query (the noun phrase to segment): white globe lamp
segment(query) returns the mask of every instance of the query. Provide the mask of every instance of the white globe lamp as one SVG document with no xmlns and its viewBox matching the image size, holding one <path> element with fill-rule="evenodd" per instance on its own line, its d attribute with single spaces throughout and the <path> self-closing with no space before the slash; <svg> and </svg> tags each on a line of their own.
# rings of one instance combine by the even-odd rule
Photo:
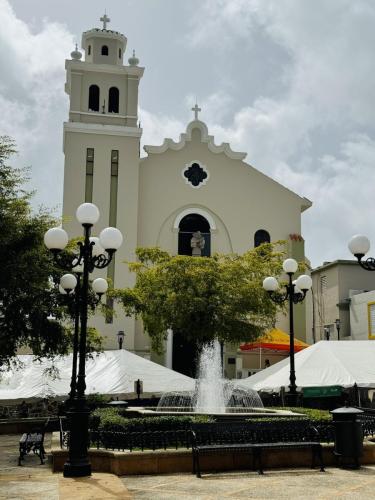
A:
<svg viewBox="0 0 375 500">
<path fill-rule="evenodd" d="M 56 251 L 60 251 L 64 249 L 68 243 L 68 236 L 65 230 L 58 227 L 48 229 L 44 236 L 44 242 L 46 246 L 49 250 Z"/>
<path fill-rule="evenodd" d="M 366 236 L 362 235 L 354 235 L 349 242 L 348 247 L 351 253 L 355 256 L 364 256 L 369 251 L 370 247 L 370 242 L 369 240 Z"/>
<path fill-rule="evenodd" d="M 263 288 L 268 292 L 272 292 L 276 291 L 279 287 L 279 284 L 276 278 L 272 277 L 266 277 L 263 281 Z"/>
<path fill-rule="evenodd" d="M 101 278 L 96 278 L 92 283 L 92 287 L 95 293 L 96 293 L 99 295 L 105 294 L 108 289 L 108 283 L 105 279 Z"/>
<path fill-rule="evenodd" d="M 91 226 L 95 224 L 99 220 L 100 214 L 99 210 L 95 204 L 89 203 L 83 203 L 77 208 L 76 213 L 76 218 L 82 225 L 87 226 Z"/>
<path fill-rule="evenodd" d="M 291 258 L 287 258 L 283 263 L 283 268 L 286 274 L 294 274 L 297 270 L 298 268 L 298 264 L 296 260 Z"/>
<path fill-rule="evenodd" d="M 101 246 L 107 251 L 112 252 L 117 250 L 121 245 L 123 241 L 123 237 L 121 232 L 117 228 L 109 227 L 102 230 L 99 236 Z"/>
<path fill-rule="evenodd" d="M 60 279 L 60 284 L 63 289 L 69 293 L 70 291 L 74 290 L 77 284 L 77 280 L 75 276 L 72 274 L 64 274 Z"/>
<path fill-rule="evenodd" d="M 308 290 L 312 287 L 312 280 L 310 276 L 306 275 L 302 275 L 298 277 L 296 281 L 296 285 L 298 288 L 304 292 Z"/>
</svg>

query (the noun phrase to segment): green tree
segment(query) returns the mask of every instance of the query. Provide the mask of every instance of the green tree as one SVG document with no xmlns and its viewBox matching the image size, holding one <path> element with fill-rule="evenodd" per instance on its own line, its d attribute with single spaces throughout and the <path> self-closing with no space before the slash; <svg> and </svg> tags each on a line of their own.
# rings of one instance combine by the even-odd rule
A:
<svg viewBox="0 0 375 500">
<path fill-rule="evenodd" d="M 72 334 L 67 320 L 71 318 L 72 310 L 68 303 L 51 284 L 51 277 L 59 278 L 64 272 L 54 264 L 51 254 L 46 248 L 43 241 L 45 231 L 57 223 L 48 211 L 42 209 L 34 214 L 29 203 L 33 193 L 23 189 L 27 178 L 27 172 L 7 165 L 8 160 L 15 151 L 15 145 L 9 137 L 0 136 L 0 261 L 1 265 L 0 282 L 0 365 L 7 364 L 21 346 L 29 346 L 36 356 L 52 356 L 70 351 Z M 95 331 L 89 338 L 93 349 L 101 346 Z M 55 319 L 50 319 L 52 314 Z"/>
<path fill-rule="evenodd" d="M 225 342 L 252 341 L 274 325 L 276 308 L 264 293 L 262 282 L 265 276 L 279 275 L 281 271 L 283 253 L 275 250 L 274 245 L 266 244 L 242 255 L 215 255 L 211 258 L 183 256 L 172 256 L 158 248 L 138 248 L 136 252 L 139 261 L 129 264 L 130 271 L 136 272 L 136 282 L 134 287 L 113 291 L 113 296 L 121 302 L 127 315 L 135 315 L 142 318 L 145 331 L 150 335 L 153 349 L 161 352 L 167 329 L 178 331 L 183 337 L 200 342 L 206 342 L 216 338 Z"/>
</svg>

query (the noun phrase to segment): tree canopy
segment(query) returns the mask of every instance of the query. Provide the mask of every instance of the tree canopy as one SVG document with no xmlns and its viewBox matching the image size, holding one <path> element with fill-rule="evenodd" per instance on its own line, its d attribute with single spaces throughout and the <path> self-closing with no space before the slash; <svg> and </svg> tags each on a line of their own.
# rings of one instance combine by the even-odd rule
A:
<svg viewBox="0 0 375 500">
<path fill-rule="evenodd" d="M 113 295 L 121 302 L 127 315 L 135 315 L 142 318 L 145 331 L 150 336 L 153 349 L 161 351 L 168 328 L 189 339 L 204 343 L 218 337 L 219 341 L 232 342 L 248 341 L 256 339 L 266 330 L 274 326 L 276 310 L 275 304 L 266 296 L 262 287 L 263 279 L 267 276 L 281 274 L 283 253 L 270 244 L 265 244 L 241 255 L 216 255 L 209 257 L 172 256 L 158 248 L 138 248 L 136 252 L 138 262 L 129 263 L 129 269 L 136 273 L 136 282 L 134 287 L 113 291 Z"/>
<path fill-rule="evenodd" d="M 15 145 L 9 137 L 0 136 L 0 233 L 1 237 L 0 252 L 1 271 L 0 276 L 0 365 L 8 362 L 21 346 L 29 346 L 36 356 L 52 356 L 58 354 L 65 354 L 71 346 L 71 330 L 65 321 L 71 317 L 72 312 L 67 300 L 62 298 L 55 287 L 51 286 L 51 277 L 60 277 L 64 272 L 55 265 L 51 254 L 46 248 L 43 241 L 45 231 L 57 223 L 48 211 L 42 209 L 34 214 L 29 203 L 33 193 L 25 190 L 24 185 L 27 179 L 27 172 L 7 165 L 8 160 L 15 152 Z M 95 333 L 89 337 L 93 348 L 100 346 L 100 341 Z"/>
</svg>

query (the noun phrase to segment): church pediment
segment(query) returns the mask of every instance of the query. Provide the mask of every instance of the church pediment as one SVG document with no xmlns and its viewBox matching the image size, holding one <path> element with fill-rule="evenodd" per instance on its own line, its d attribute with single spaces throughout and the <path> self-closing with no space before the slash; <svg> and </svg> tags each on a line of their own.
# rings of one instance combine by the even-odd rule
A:
<svg viewBox="0 0 375 500">
<path fill-rule="evenodd" d="M 237 160 L 244 160 L 248 153 L 240 152 L 236 152 L 232 150 L 230 144 L 225 142 L 217 146 L 214 141 L 214 136 L 208 134 L 208 129 L 205 123 L 197 119 L 195 119 L 188 124 L 186 131 L 180 135 L 180 140 L 177 142 L 170 138 L 165 138 L 163 144 L 159 146 L 144 145 L 144 150 L 149 154 L 160 154 L 165 152 L 170 149 L 170 150 L 179 151 L 185 147 L 186 143 L 191 142 L 194 140 L 200 140 L 201 143 L 205 143 L 210 151 L 217 154 L 224 153 L 229 158 Z"/>
</svg>

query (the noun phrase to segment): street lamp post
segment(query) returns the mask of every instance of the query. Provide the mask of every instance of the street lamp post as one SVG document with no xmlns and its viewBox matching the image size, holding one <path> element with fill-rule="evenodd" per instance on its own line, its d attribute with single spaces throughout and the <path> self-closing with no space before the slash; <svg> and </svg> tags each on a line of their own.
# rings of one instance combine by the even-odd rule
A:
<svg viewBox="0 0 375 500">
<path fill-rule="evenodd" d="M 76 266 L 79 267 L 78 271 L 75 267 L 76 276 L 72 275 L 76 279 L 76 284 L 74 288 L 70 288 L 74 283 L 73 279 L 71 283 L 67 282 L 63 279 L 64 275 L 60 280 L 59 289 L 61 294 L 66 294 L 70 295 L 74 291 L 74 330 L 73 343 L 72 366 L 72 371 L 70 387 L 71 388 L 68 399 L 70 404 L 73 399 L 75 395 L 76 391 L 77 363 L 78 350 L 79 328 L 80 295 L 81 283 L 81 275 L 83 271 L 83 266 Z"/>
<path fill-rule="evenodd" d="M 295 405 L 297 401 L 297 391 L 295 370 L 294 349 L 294 326 L 293 305 L 303 301 L 307 292 L 311 288 L 312 282 L 310 277 L 306 275 L 302 275 L 297 278 L 297 280 L 293 281 L 293 276 L 298 268 L 298 263 L 293 259 L 286 259 L 283 264 L 283 268 L 288 277 L 288 282 L 285 286 L 285 292 L 280 294 L 278 291 L 279 287 L 279 283 L 275 277 L 266 277 L 263 282 L 263 287 L 269 295 L 272 301 L 278 304 L 281 304 L 288 300 L 289 302 L 289 315 L 290 337 L 290 348 L 289 352 L 290 366 L 290 375 L 289 396 L 291 405 Z"/>
<path fill-rule="evenodd" d="M 72 372 L 70 385 L 71 389 L 69 394 L 68 403 L 70 406 L 76 394 L 78 352 L 79 332 L 79 324 L 81 303 L 80 302 L 81 280 L 81 275 L 83 271 L 83 265 L 78 265 L 73 268 L 75 275 L 67 274 L 60 279 L 59 288 L 61 294 L 67 295 L 71 295 L 74 290 L 74 329 L 73 342 L 72 365 Z M 108 284 L 106 280 L 102 278 L 97 278 L 92 283 L 92 289 L 97 295 L 96 305 L 100 302 L 102 295 L 108 290 Z"/>
<path fill-rule="evenodd" d="M 61 228 L 52 228 L 47 231 L 44 238 L 45 245 L 53 252 L 55 260 L 71 270 L 76 266 L 83 264 L 82 280 L 80 294 L 80 318 L 81 326 L 78 347 L 79 358 L 78 365 L 78 372 L 75 395 L 72 401 L 72 406 L 68 414 L 70 418 L 69 457 L 64 466 L 64 477 L 83 477 L 91 474 L 91 465 L 88 459 L 88 451 L 89 439 L 88 434 L 89 410 L 86 403 L 85 392 L 86 385 L 85 380 L 85 372 L 87 329 L 88 297 L 89 275 L 95 268 L 102 269 L 109 265 L 116 251 L 122 244 L 122 234 L 118 229 L 109 227 L 101 231 L 99 239 L 90 237 L 92 227 L 98 220 L 100 215 L 97 207 L 90 203 L 83 203 L 76 211 L 77 220 L 84 228 L 84 242 L 78 242 L 79 254 L 69 261 L 65 258 L 59 258 L 60 253 L 66 246 L 68 242 L 68 234 Z"/>
<path fill-rule="evenodd" d="M 341 322 L 339 318 L 338 317 L 335 321 L 335 324 L 337 332 L 337 339 L 339 342 L 340 338 L 340 334 Z"/>
<path fill-rule="evenodd" d="M 120 330 L 119 332 L 118 330 L 117 336 L 119 348 L 120 350 L 122 349 L 125 336 L 125 335 L 124 331 Z"/>
</svg>

